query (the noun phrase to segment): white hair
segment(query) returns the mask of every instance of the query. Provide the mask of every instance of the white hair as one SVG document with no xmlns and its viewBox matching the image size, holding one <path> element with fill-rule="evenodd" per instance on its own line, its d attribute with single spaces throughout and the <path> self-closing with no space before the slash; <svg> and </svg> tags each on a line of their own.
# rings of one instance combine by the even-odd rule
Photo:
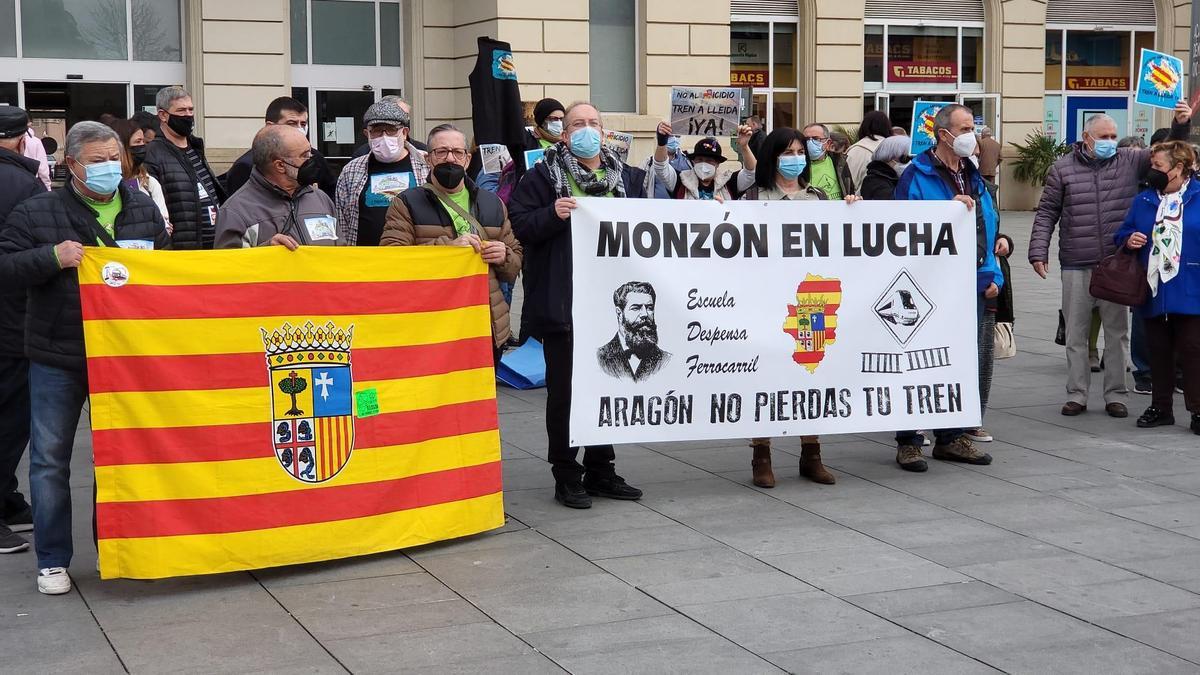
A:
<svg viewBox="0 0 1200 675">
<path fill-rule="evenodd" d="M 81 121 L 72 126 L 68 132 L 66 137 L 64 155 L 77 159 L 84 145 L 94 142 L 100 142 L 115 140 L 120 144 L 120 140 L 115 130 L 104 124 L 94 121 Z"/>
<path fill-rule="evenodd" d="M 1103 113 L 1099 113 L 1088 118 L 1085 122 L 1084 131 L 1091 134 L 1098 124 L 1106 122 L 1111 123 L 1116 127 L 1116 122 L 1113 117 Z"/>
</svg>

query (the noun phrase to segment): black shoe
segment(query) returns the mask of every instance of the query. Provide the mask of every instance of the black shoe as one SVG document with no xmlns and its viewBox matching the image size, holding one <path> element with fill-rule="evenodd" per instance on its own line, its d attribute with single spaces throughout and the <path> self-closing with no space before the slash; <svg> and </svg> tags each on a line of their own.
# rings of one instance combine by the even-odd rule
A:
<svg viewBox="0 0 1200 675">
<path fill-rule="evenodd" d="M 33 530 L 32 514 L 30 506 L 26 506 L 24 509 L 10 516 L 5 516 L 0 519 L 12 532 L 29 532 Z"/>
<path fill-rule="evenodd" d="M 0 554 L 6 554 L 20 552 L 29 549 L 29 544 L 25 539 L 14 533 L 4 525 L 0 523 Z"/>
<path fill-rule="evenodd" d="M 589 509 L 592 505 L 592 499 L 579 481 L 567 483 L 557 482 L 555 488 L 555 500 L 567 507 L 577 509 Z"/>
<path fill-rule="evenodd" d="M 1200 414 L 1193 414 L 1191 418 L 1190 428 L 1195 434 L 1200 435 Z"/>
<path fill-rule="evenodd" d="M 583 481 L 583 486 L 589 495 L 621 500 L 639 500 L 643 495 L 642 491 L 627 484 L 624 479 L 616 475 L 600 478 L 594 478 L 586 475 Z"/>
<path fill-rule="evenodd" d="M 1147 380 L 1139 380 L 1135 379 L 1133 390 L 1133 393 L 1140 395 L 1150 395 L 1152 392 L 1152 384 Z"/>
<path fill-rule="evenodd" d="M 1174 425 L 1175 421 L 1172 413 L 1151 406 L 1141 415 L 1137 421 L 1137 427 L 1142 428 L 1152 428 L 1162 426 L 1169 426 Z"/>
</svg>

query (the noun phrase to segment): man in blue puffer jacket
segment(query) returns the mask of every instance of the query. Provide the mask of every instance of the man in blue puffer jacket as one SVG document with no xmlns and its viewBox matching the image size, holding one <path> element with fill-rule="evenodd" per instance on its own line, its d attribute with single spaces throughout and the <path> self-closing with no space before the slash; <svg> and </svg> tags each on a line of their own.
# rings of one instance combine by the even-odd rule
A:
<svg viewBox="0 0 1200 675">
<path fill-rule="evenodd" d="M 975 215 L 977 240 L 976 244 L 977 292 L 979 297 L 977 319 L 981 325 L 988 304 L 994 305 L 1005 280 L 996 256 L 998 216 L 994 203 L 978 170 L 969 158 L 975 153 L 978 142 L 974 129 L 974 116 L 969 108 L 956 104 L 943 107 L 935 117 L 933 130 L 937 142 L 934 148 L 915 157 L 900 179 L 894 197 L 899 200 L 952 200 L 962 202 Z M 934 458 L 980 465 L 991 464 L 992 457 L 978 449 L 960 428 L 935 430 Z M 919 434 L 914 431 L 897 432 L 897 463 L 905 470 L 922 472 L 928 469 L 921 452 Z"/>
</svg>

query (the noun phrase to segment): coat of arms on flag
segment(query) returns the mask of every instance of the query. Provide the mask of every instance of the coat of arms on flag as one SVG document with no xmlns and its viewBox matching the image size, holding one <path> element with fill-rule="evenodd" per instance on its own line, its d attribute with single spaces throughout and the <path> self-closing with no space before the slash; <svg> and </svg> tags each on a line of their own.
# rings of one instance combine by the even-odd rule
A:
<svg viewBox="0 0 1200 675">
<path fill-rule="evenodd" d="M 288 322 L 271 332 L 261 328 L 270 380 L 272 411 L 271 430 L 275 455 L 283 469 L 294 478 L 305 483 L 321 483 L 337 475 L 347 464 L 353 449 L 354 431 L 351 360 L 352 325 L 343 330 L 330 321 L 320 328 L 309 322 L 302 327 L 292 327 Z"/>
<path fill-rule="evenodd" d="M 826 347 L 836 341 L 837 311 L 841 303 L 841 285 L 839 279 L 829 279 L 809 274 L 797 288 L 796 295 L 797 305 L 788 305 L 788 315 L 783 326 L 783 331 L 794 338 L 793 360 L 813 373 L 824 358 Z"/>
</svg>

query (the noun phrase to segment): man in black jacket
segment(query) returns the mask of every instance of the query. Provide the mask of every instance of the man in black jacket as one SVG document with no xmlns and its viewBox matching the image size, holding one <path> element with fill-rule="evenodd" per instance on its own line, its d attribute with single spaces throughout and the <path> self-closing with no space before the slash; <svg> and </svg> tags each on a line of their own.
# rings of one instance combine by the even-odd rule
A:
<svg viewBox="0 0 1200 675">
<path fill-rule="evenodd" d="M 273 100 L 266 109 L 265 118 L 266 125 L 285 125 L 299 129 L 307 138 L 309 117 L 307 108 L 299 101 L 290 97 L 280 97 Z M 226 194 L 231 197 L 249 180 L 254 164 L 252 148 L 238 158 L 229 169 L 224 178 Z M 328 162 L 316 149 L 312 147 L 311 154 L 316 170 L 316 181 L 318 188 L 332 199 L 336 198 L 337 179 Z"/>
<path fill-rule="evenodd" d="M 32 513 L 23 495 L 19 491 L 16 470 L 29 439 L 30 425 L 30 408 L 28 382 L 28 362 L 25 357 L 23 333 L 25 317 L 26 292 L 6 284 L 0 284 L 0 553 L 13 553 L 28 549 L 28 542 L 14 533 L 32 530 Z M 45 192 L 45 186 L 37 177 L 39 162 L 23 156 L 23 146 L 27 142 L 28 116 L 23 109 L 13 106 L 0 106 L 0 230 L 11 211 L 24 200 Z"/>
<path fill-rule="evenodd" d="M 161 135 L 147 145 L 145 168 L 160 182 L 174 229 L 172 237 L 173 247 L 179 249 L 212 248 L 219 207 L 227 197 L 223 187 L 216 179 L 205 157 L 203 140 L 193 135 L 195 112 L 190 94 L 182 87 L 172 86 L 161 89 L 156 96 Z"/>
<path fill-rule="evenodd" d="M 38 566 L 37 588 L 42 593 L 55 595 L 69 592 L 72 584 L 66 570 L 73 556 L 71 516 L 70 463 L 77 424 L 88 392 L 82 318 L 77 271 L 87 248 L 102 247 L 164 248 L 170 243 L 160 211 L 151 198 L 121 181 L 121 143 L 115 132 L 104 124 L 89 121 L 76 124 L 67 134 L 65 153 L 70 182 L 63 188 L 29 198 L 14 209 L 0 232 L 0 287 L 28 289 L 28 313 L 25 326 L 25 353 L 29 361 L 29 382 L 32 411 L 30 454 L 30 485 Z"/>
<path fill-rule="evenodd" d="M 599 111 L 588 102 L 570 105 L 564 118 L 563 141 L 547 149 L 544 160 L 527 171 L 508 203 L 513 229 L 524 250 L 524 303 L 522 313 L 522 335 L 541 339 L 546 360 L 548 457 L 556 482 L 555 499 L 570 508 L 590 508 L 592 496 L 626 499 L 639 499 L 643 492 L 627 484 L 614 470 L 615 451 L 611 445 L 586 447 L 582 466 L 576 459 L 578 448 L 569 446 L 569 423 L 573 340 L 571 310 L 572 295 L 571 216 L 578 196 L 645 198 L 646 173 L 621 162 L 614 154 L 602 148 L 603 129 Z"/>
</svg>

